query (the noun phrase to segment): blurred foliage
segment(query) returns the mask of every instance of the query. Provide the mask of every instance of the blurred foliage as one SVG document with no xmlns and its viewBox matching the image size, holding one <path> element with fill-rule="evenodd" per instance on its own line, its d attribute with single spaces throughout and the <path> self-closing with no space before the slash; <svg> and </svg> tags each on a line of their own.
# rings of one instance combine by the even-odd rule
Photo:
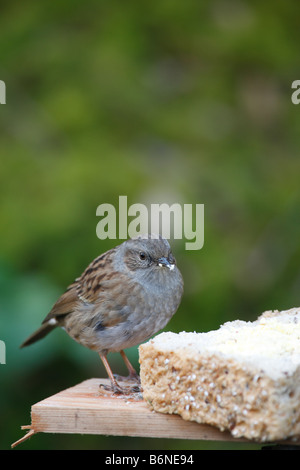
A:
<svg viewBox="0 0 300 470">
<path fill-rule="evenodd" d="M 79 346 L 59 330 L 27 350 L 19 350 L 18 345 L 38 326 L 57 298 L 94 257 L 116 244 L 117 240 L 99 240 L 96 236 L 96 207 L 103 202 L 118 204 L 118 195 L 128 195 L 128 203 L 176 202 L 205 204 L 205 244 L 201 251 L 184 251 L 184 241 L 174 243 L 174 250 L 185 281 L 185 295 L 179 310 L 166 329 L 206 331 L 232 319 L 252 320 L 265 309 L 284 309 L 299 305 L 300 259 L 299 185 L 300 163 L 299 108 L 291 103 L 291 82 L 299 78 L 299 27 L 296 3 L 291 0 L 268 2 L 238 0 L 202 2 L 89 1 L 84 3 L 72 0 L 41 2 L 30 0 L 22 3 L 2 1 L 0 20 L 0 77 L 7 86 L 7 104 L 0 107 L 0 220 L 0 338 L 6 342 L 7 365 L 0 365 L 0 448 L 6 448 L 22 435 L 19 426 L 30 422 L 30 406 L 44 397 L 92 376 L 103 376 L 104 371 L 96 354 Z M 196 442 L 101 437 L 37 435 L 21 448 L 208 448 L 222 445 Z M 123 365 L 117 354 L 110 357 L 114 369 L 122 373 Z M 138 348 L 132 348 L 128 356 L 138 365 Z"/>
</svg>

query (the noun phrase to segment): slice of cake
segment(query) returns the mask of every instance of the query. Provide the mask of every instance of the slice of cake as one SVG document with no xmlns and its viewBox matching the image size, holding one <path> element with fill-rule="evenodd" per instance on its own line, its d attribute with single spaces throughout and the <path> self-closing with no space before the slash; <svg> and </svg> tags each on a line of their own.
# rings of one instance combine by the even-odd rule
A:
<svg viewBox="0 0 300 470">
<path fill-rule="evenodd" d="M 180 414 L 183 419 L 214 425 L 223 430 L 228 429 L 233 436 L 265 441 L 279 440 L 300 435 L 300 307 L 285 311 L 266 312 L 254 322 L 235 321 L 226 323 L 217 330 L 204 333 L 194 333 L 182 332 L 178 334 L 167 332 L 159 335 L 139 347 L 140 361 L 140 375 L 144 398 L 156 412 Z"/>
</svg>

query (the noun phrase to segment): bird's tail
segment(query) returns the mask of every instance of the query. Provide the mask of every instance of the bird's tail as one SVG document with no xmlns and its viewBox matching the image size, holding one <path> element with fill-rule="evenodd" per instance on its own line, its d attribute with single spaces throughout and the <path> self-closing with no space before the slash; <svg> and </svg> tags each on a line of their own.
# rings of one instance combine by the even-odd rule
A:
<svg viewBox="0 0 300 470">
<path fill-rule="evenodd" d="M 49 333 L 55 328 L 58 326 L 58 322 L 53 318 L 48 321 L 42 324 L 40 328 L 38 329 L 32 334 L 21 344 L 20 348 L 30 345 L 46 336 Z"/>
</svg>

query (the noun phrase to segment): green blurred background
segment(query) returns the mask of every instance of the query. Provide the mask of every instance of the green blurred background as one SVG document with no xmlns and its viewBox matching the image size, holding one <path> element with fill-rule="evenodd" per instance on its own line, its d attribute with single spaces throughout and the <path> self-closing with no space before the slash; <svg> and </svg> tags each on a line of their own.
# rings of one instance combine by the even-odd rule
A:
<svg viewBox="0 0 300 470">
<path fill-rule="evenodd" d="M 6 343 L 6 365 L 0 365 L 0 448 L 5 449 L 24 434 L 19 426 L 30 423 L 30 408 L 33 403 L 88 378 L 106 376 L 97 354 L 76 344 L 60 329 L 28 349 L 20 350 L 19 345 L 40 323 L 58 297 L 93 258 L 116 244 L 119 240 L 99 240 L 96 236 L 96 207 L 105 202 L 117 205 L 119 195 L 128 195 L 128 204 L 155 202 L 205 204 L 205 244 L 200 251 L 185 251 L 185 239 L 172 244 L 185 281 L 185 294 L 179 310 L 166 329 L 174 331 L 208 331 L 232 319 L 253 320 L 264 310 L 299 306 L 300 260 L 299 182 L 300 108 L 291 103 L 291 83 L 299 78 L 299 6 L 291 0 L 267 2 L 238 0 L 201 2 L 191 1 L 63 1 L 1 2 L 0 27 L 0 79 L 6 82 L 8 104 L 0 106 L 0 221 L 0 339 Z M 226 444 L 192 441 L 39 434 L 19 447 L 25 449 L 186 449 L 233 448 Z M 125 372 L 121 358 L 116 354 L 108 357 L 115 372 Z M 128 351 L 130 359 L 138 368 L 138 350 L 136 346 Z"/>
</svg>

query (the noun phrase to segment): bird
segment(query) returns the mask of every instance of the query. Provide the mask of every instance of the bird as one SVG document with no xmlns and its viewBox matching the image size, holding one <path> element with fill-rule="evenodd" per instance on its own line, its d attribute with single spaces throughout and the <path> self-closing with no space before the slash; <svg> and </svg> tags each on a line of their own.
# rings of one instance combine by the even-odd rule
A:
<svg viewBox="0 0 300 470">
<path fill-rule="evenodd" d="M 65 292 L 61 295 L 43 321 L 40 327 L 21 344 L 21 348 L 40 340 L 57 327 L 62 327 L 70 337 L 82 345 L 98 353 L 103 363 L 111 383 L 110 390 L 115 394 L 125 394 L 125 389 L 117 382 L 106 357 L 111 352 L 119 352 L 129 372 L 129 378 L 139 381 L 139 376 L 125 354 L 124 349 L 137 345 L 145 341 L 165 327 L 177 310 L 182 298 L 184 285 L 183 278 L 178 268 L 168 240 L 159 235 L 146 234 L 129 239 L 96 257 L 73 283 L 68 286 Z"/>
</svg>

